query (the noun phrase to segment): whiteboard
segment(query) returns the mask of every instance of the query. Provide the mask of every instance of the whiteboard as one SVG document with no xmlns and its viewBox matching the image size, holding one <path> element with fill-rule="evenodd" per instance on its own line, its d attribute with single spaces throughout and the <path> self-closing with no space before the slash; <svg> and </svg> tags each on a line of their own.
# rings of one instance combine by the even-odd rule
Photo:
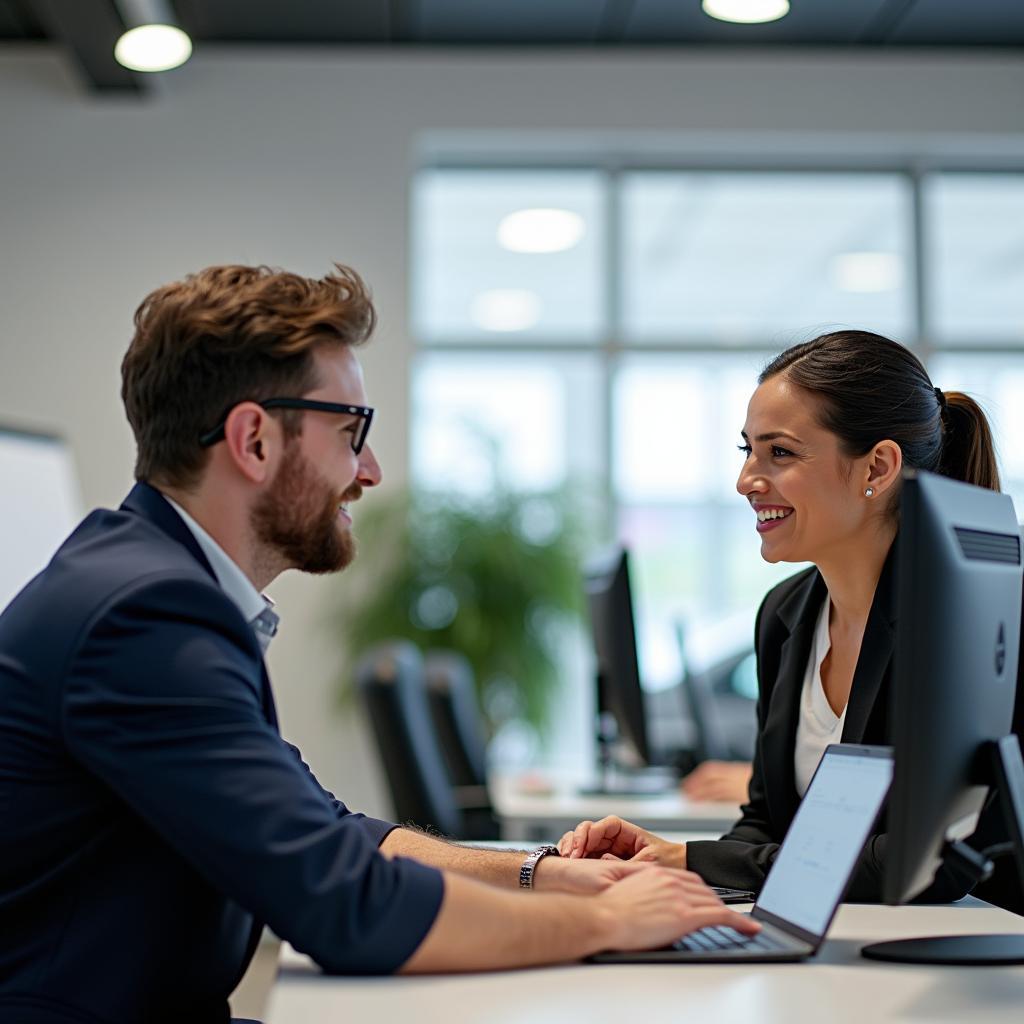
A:
<svg viewBox="0 0 1024 1024">
<path fill-rule="evenodd" d="M 4 608 L 26 583 L 46 565 L 56 550 L 82 517 L 82 504 L 76 475 L 68 447 L 59 437 L 7 428 L 0 425 L 0 611 Z"/>
</svg>

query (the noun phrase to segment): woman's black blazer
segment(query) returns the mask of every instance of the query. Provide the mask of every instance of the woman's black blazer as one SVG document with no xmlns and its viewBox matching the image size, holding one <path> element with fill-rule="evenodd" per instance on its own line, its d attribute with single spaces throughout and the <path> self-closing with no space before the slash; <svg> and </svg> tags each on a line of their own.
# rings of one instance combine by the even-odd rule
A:
<svg viewBox="0 0 1024 1024">
<path fill-rule="evenodd" d="M 711 884 L 759 891 L 798 806 L 794 761 L 802 688 L 816 624 L 827 590 L 821 574 L 813 567 L 780 583 L 767 594 L 756 617 L 755 640 L 759 694 L 757 707 L 758 733 L 747 803 L 741 809 L 741 818 L 722 839 L 687 843 L 687 866 Z M 881 745 L 890 744 L 889 701 L 895 633 L 894 544 L 880 577 L 866 626 L 852 685 L 841 742 Z M 886 835 L 872 835 L 860 857 L 846 899 L 853 901 L 880 901 Z M 922 899 L 941 901 L 956 900 L 967 893 L 970 882 L 950 868 L 943 867 Z"/>
</svg>

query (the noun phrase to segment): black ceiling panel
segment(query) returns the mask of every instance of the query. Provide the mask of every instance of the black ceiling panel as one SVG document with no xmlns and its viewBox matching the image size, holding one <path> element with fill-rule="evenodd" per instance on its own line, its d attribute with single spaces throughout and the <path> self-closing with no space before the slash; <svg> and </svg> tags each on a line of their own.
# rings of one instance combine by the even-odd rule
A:
<svg viewBox="0 0 1024 1024">
<path fill-rule="evenodd" d="M 857 43 L 891 3 L 902 5 L 906 0 L 791 0 L 791 10 L 785 17 L 769 23 L 749 25 L 729 23 L 712 18 L 702 11 L 700 0 L 636 0 L 622 42 L 634 44 L 669 44 L 692 43 L 723 45 L 787 45 L 791 44 L 844 45 Z"/>
<path fill-rule="evenodd" d="M 34 13 L 28 0 L 0 0 L 0 39 L 42 39 L 46 37 L 45 30 Z"/>
<path fill-rule="evenodd" d="M 511 0 L 507 3 L 496 0 L 419 0 L 417 39 L 426 43 L 531 44 L 588 44 L 594 42 L 601 26 L 606 0 Z"/>
<path fill-rule="evenodd" d="M 778 21 L 761 25 L 735 25 L 714 20 L 703 13 L 699 0 L 171 0 L 180 21 L 198 43 L 370 45 L 555 46 L 659 46 L 663 45 L 738 46 L 803 46 L 870 47 L 885 46 L 1019 47 L 1024 45 L 1024 0 L 791 0 L 791 13 Z M 121 72 L 100 67 L 109 57 L 111 25 L 119 21 L 113 0 L 0 0 L 0 40 L 52 39 L 65 44 L 101 88 L 127 85 Z"/>
<path fill-rule="evenodd" d="M 887 40 L 896 45 L 980 46 L 988 45 L 1017 46 L 1024 45 L 1024 0 L 915 0 Z"/>
<path fill-rule="evenodd" d="M 88 86 L 97 91 L 142 94 L 146 89 L 143 77 L 119 65 L 113 57 L 115 43 L 124 30 L 124 23 L 111 0 L 35 0 L 34 8 L 49 37 L 62 43 L 73 59 Z"/>
<path fill-rule="evenodd" d="M 390 5 L 388 0 L 258 0 L 175 0 L 174 7 L 182 26 L 198 41 L 289 43 L 302 42 L 323 43 L 389 43 L 391 26 Z"/>
</svg>

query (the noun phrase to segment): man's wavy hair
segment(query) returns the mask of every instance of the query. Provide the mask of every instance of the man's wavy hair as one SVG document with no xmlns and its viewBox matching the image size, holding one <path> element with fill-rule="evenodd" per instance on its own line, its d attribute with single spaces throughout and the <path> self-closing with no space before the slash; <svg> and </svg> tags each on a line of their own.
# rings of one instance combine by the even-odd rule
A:
<svg viewBox="0 0 1024 1024">
<path fill-rule="evenodd" d="M 210 452 L 200 447 L 198 438 L 222 420 L 239 401 L 302 396 L 319 385 L 312 354 L 320 347 L 357 346 L 369 339 L 377 319 L 368 289 L 355 270 L 336 263 L 334 272 L 318 280 L 264 266 L 215 265 L 148 294 L 135 313 L 135 334 L 122 363 L 122 398 L 137 444 L 135 479 L 187 489 L 198 483 Z M 301 432 L 302 414 L 293 410 L 275 410 L 289 438 Z"/>
</svg>

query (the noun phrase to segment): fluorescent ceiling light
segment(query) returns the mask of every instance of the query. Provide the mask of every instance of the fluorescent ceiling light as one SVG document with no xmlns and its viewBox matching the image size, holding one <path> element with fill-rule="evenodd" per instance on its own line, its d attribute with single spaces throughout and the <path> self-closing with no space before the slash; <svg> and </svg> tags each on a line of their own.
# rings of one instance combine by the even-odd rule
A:
<svg viewBox="0 0 1024 1024">
<path fill-rule="evenodd" d="M 764 23 L 777 20 L 788 14 L 790 7 L 789 0 L 702 0 L 702 9 L 708 15 L 719 20 L 736 23 L 747 24 Z"/>
<path fill-rule="evenodd" d="M 177 67 L 186 62 L 192 54 L 192 41 L 178 25 L 168 0 L 114 0 L 126 29 L 115 45 L 114 56 L 121 65 L 133 71 L 158 72 Z"/>
<path fill-rule="evenodd" d="M 834 257 L 831 263 L 831 276 L 836 287 L 843 291 L 859 293 L 873 293 L 891 291 L 901 284 L 903 276 L 902 262 L 894 253 L 879 251 L 844 252 Z"/>
<path fill-rule="evenodd" d="M 472 320 L 482 329 L 497 332 L 516 332 L 526 330 L 536 325 L 540 318 L 541 304 L 539 296 L 532 291 L 520 289 L 495 289 L 480 293 L 473 299 L 470 312 Z"/>
<path fill-rule="evenodd" d="M 144 72 L 158 72 L 178 67 L 188 60 L 192 52 L 192 44 L 188 34 L 175 26 L 159 24 L 139 26 L 126 32 L 117 41 L 114 51 L 115 60 L 130 70 Z"/>
<path fill-rule="evenodd" d="M 578 244 L 585 232 L 585 222 L 579 214 L 565 209 L 535 208 L 520 210 L 507 215 L 501 221 L 498 228 L 497 239 L 500 245 L 507 250 L 520 253 L 550 253 L 568 250 Z"/>
</svg>

